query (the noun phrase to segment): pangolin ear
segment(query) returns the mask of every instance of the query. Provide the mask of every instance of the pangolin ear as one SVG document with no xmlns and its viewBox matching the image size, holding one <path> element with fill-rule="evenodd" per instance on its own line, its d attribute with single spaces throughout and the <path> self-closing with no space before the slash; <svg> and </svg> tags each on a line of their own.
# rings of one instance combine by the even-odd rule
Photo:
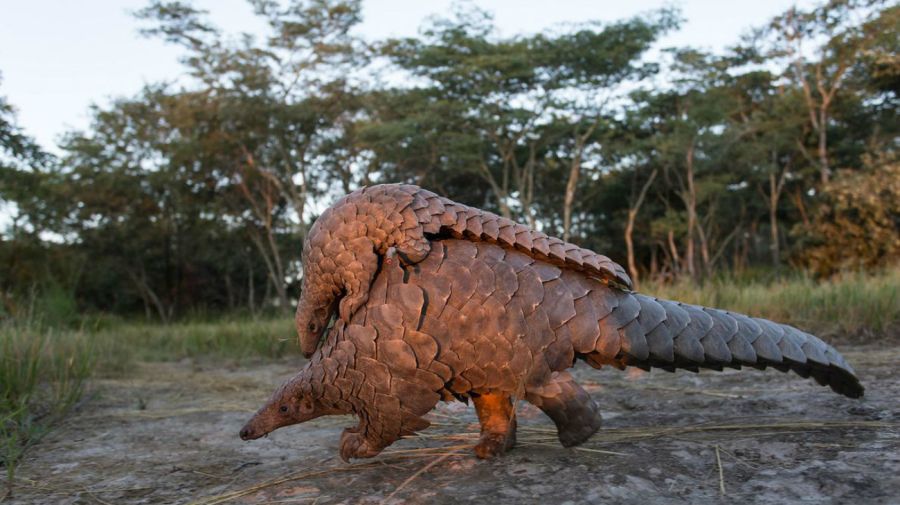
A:
<svg viewBox="0 0 900 505">
<path fill-rule="evenodd" d="M 313 413 L 313 402 L 307 397 L 302 397 L 299 403 L 299 409 L 300 413 L 305 415 Z"/>
</svg>

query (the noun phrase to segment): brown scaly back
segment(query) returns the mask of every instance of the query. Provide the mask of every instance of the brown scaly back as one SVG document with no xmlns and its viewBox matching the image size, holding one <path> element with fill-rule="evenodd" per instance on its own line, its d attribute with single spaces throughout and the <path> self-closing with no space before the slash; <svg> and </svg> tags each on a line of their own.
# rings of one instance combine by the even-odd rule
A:
<svg viewBox="0 0 900 505">
<path fill-rule="evenodd" d="M 607 257 L 547 235 L 492 213 L 458 203 L 413 185 L 384 184 L 364 188 L 349 194 L 325 211 L 314 224 L 305 242 L 303 254 L 304 276 L 295 319 L 302 351 L 308 356 L 314 352 L 328 320 L 336 309 L 339 318 L 348 323 L 351 314 L 367 300 L 369 288 L 383 258 L 389 248 L 394 247 L 405 264 L 414 264 L 423 260 L 431 250 L 430 239 L 450 237 L 497 244 L 505 248 L 518 250 L 541 261 L 579 271 L 614 286 L 630 288 L 632 282 L 622 267 Z M 335 301 L 342 296 L 340 305 L 335 308 Z"/>
</svg>

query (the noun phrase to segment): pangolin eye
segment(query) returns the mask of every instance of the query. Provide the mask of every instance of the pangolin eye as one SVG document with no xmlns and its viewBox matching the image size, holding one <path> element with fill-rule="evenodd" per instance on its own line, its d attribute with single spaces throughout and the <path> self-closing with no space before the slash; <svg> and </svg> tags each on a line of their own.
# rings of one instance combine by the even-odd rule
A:
<svg viewBox="0 0 900 505">
<path fill-rule="evenodd" d="M 288 406 L 284 405 L 283 404 L 280 408 L 280 410 L 282 413 L 286 413 L 288 410 Z"/>
<path fill-rule="evenodd" d="M 308 330 L 311 332 L 315 332 L 317 327 L 316 328 L 316 324 L 312 322 L 311 321 L 308 325 Z"/>
</svg>

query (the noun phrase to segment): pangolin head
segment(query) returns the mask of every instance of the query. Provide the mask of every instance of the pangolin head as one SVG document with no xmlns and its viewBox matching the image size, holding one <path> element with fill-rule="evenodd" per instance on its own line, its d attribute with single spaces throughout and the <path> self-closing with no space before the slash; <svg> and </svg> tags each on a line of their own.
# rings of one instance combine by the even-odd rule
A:
<svg viewBox="0 0 900 505">
<path fill-rule="evenodd" d="M 317 399 L 313 397 L 304 368 L 298 375 L 282 384 L 274 393 L 267 403 L 257 411 L 255 415 L 241 428 L 239 435 L 242 440 L 252 440 L 262 437 L 279 428 L 303 422 L 318 417 L 323 414 L 322 409 L 318 408 Z"/>
</svg>

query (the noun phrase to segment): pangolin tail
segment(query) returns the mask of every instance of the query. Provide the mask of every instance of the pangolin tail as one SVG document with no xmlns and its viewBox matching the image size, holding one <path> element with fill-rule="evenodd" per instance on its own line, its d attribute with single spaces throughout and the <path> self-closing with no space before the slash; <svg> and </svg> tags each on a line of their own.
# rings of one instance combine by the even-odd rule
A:
<svg viewBox="0 0 900 505">
<path fill-rule="evenodd" d="M 700 368 L 720 370 L 727 367 L 740 369 L 743 365 L 763 369 L 771 367 L 784 372 L 791 370 L 803 377 L 811 377 L 821 385 L 826 385 L 836 392 L 852 398 L 863 397 L 864 388 L 853 370 L 840 353 L 817 337 L 790 326 L 727 311 L 685 304 L 627 292 L 620 292 L 615 295 L 619 300 L 618 308 L 608 315 L 612 320 L 603 333 L 617 330 L 620 346 L 615 358 L 599 350 L 586 356 L 587 361 L 597 365 L 610 364 L 648 369 L 652 367 L 673 371 L 678 368 L 696 371 Z M 621 310 L 630 306 L 637 314 L 621 318 Z"/>
</svg>

